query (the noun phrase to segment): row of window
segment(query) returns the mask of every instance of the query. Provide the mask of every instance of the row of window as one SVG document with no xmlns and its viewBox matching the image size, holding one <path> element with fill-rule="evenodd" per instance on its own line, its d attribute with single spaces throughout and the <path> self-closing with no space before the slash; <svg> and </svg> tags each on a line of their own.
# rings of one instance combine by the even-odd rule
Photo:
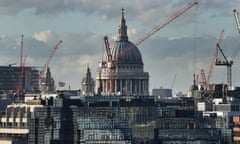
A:
<svg viewBox="0 0 240 144">
<path fill-rule="evenodd" d="M 129 69 L 142 69 L 142 66 L 118 66 L 118 69 L 126 69 L 124 68 Z"/>
<path fill-rule="evenodd" d="M 19 123 L 15 122 L 0 122 L 0 127 L 3 128 L 15 128 L 26 127 L 27 125 L 27 123 L 22 123 L 24 122 Z"/>
</svg>

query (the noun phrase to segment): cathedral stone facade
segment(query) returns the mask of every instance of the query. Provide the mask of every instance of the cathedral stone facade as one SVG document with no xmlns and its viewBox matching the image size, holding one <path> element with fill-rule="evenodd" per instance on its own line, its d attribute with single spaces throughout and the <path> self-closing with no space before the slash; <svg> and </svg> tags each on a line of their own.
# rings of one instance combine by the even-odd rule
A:
<svg viewBox="0 0 240 144">
<path fill-rule="evenodd" d="M 81 91 L 81 95 L 88 96 L 93 96 L 94 94 L 94 80 L 91 76 L 91 72 L 89 67 L 88 65 L 86 75 L 82 80 L 81 85 L 82 89 Z"/>
<path fill-rule="evenodd" d="M 102 62 L 100 62 L 99 67 L 97 71 L 96 78 L 96 87 L 99 93 L 99 89 L 101 93 L 102 94 L 106 94 L 106 95 L 110 94 L 133 95 L 137 95 L 139 96 L 144 95 L 148 95 L 149 93 L 149 76 L 148 72 L 144 72 L 144 66 L 142 58 L 141 53 L 137 47 L 131 42 L 128 40 L 127 29 L 126 21 L 124 15 L 124 10 L 122 10 L 122 14 L 120 20 L 120 26 L 119 24 L 117 39 L 114 44 L 110 49 L 112 55 L 112 59 L 117 60 L 114 63 L 115 70 L 114 71 L 113 76 L 110 75 L 110 70 L 107 65 L 108 64 L 104 65 L 103 62 L 108 60 L 107 59 L 107 55 L 105 51 L 105 53 Z M 114 77 L 113 78 L 114 90 L 110 91 L 110 84 L 112 80 L 111 77 Z M 122 52 L 129 48 L 130 47 L 132 48 L 121 56 Z"/>
</svg>

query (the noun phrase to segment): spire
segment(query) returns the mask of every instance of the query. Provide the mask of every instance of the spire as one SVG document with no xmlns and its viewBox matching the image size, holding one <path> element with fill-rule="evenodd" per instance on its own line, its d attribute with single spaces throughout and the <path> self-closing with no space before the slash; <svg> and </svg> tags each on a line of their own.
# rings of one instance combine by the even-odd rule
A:
<svg viewBox="0 0 240 144">
<path fill-rule="evenodd" d="M 198 90 L 198 85 L 197 87 L 195 72 L 193 75 L 193 85 L 191 87 L 191 91 Z"/>
<path fill-rule="evenodd" d="M 118 32 L 117 41 L 127 41 L 128 40 L 127 31 L 126 21 L 124 17 L 124 10 L 122 7 L 122 13 L 119 27 Z"/>
<path fill-rule="evenodd" d="M 87 78 L 91 78 L 91 74 L 89 66 L 89 63 L 87 66 L 87 71 L 86 76 Z"/>
<path fill-rule="evenodd" d="M 193 77 L 193 85 L 196 85 L 196 77 L 194 72 Z"/>
</svg>

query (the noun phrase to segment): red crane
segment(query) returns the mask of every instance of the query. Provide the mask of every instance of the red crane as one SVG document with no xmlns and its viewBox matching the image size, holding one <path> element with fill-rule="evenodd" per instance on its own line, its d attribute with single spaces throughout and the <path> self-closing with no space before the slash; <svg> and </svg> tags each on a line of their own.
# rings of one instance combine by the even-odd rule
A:
<svg viewBox="0 0 240 144">
<path fill-rule="evenodd" d="M 221 40 L 222 42 L 222 37 L 224 30 L 222 30 L 217 42 L 216 45 L 214 56 L 209 70 L 208 81 L 209 83 L 213 67 L 215 66 L 213 65 L 220 66 L 226 66 L 227 68 L 227 81 L 230 87 L 231 85 L 232 87 L 232 70 L 233 60 L 239 51 L 240 49 L 240 47 L 237 47 L 234 51 L 231 57 L 229 58 L 227 58 L 222 49 L 220 46 Z M 224 59 L 218 58 L 218 54 L 219 50 L 221 54 L 223 58 Z"/>
<path fill-rule="evenodd" d="M 161 29 L 163 28 L 177 18 L 183 14 L 187 11 L 194 6 L 198 4 L 198 2 L 193 2 L 189 3 L 184 7 L 176 12 L 171 16 L 163 23 L 155 27 L 141 38 L 139 39 L 134 43 L 136 45 L 132 45 L 127 48 L 126 48 L 117 55 L 113 60 L 114 61 L 116 61 L 124 55 L 129 51 L 137 46 L 147 39 L 150 38 L 150 37 Z"/>
<path fill-rule="evenodd" d="M 40 79 L 42 87 L 42 91 L 45 87 L 44 88 L 45 83 L 44 80 L 46 76 L 45 75 L 49 64 L 53 56 L 57 50 L 59 46 L 62 42 L 62 40 L 60 40 L 55 46 L 52 52 L 48 58 L 47 61 L 44 66 L 40 73 Z"/>
<path fill-rule="evenodd" d="M 115 66 L 114 68 L 113 63 L 112 56 L 109 44 L 108 37 L 106 36 L 104 36 L 104 42 L 107 56 L 107 60 L 104 65 L 109 68 L 109 72 L 110 76 L 109 74 L 110 78 L 110 81 L 108 81 L 108 87 L 110 92 L 113 92 L 115 88 L 114 78 L 113 77 L 115 73 Z"/>
<path fill-rule="evenodd" d="M 126 48 L 119 53 L 116 57 L 112 58 L 111 52 L 110 51 L 108 42 L 107 37 L 104 38 L 105 44 L 106 49 L 108 57 L 110 56 L 111 58 L 109 62 L 110 66 L 109 68 L 110 76 L 110 92 L 114 92 L 115 88 L 115 82 L 114 78 L 115 72 L 115 64 L 114 64 L 117 60 L 123 56 L 128 52 L 144 41 L 149 38 L 154 34 L 177 18 L 183 14 L 187 11 L 194 6 L 198 4 L 198 2 L 193 2 L 189 3 L 181 9 L 176 12 L 171 16 L 163 23 L 155 27 L 141 38 L 137 40 L 134 44 Z"/>
<path fill-rule="evenodd" d="M 19 96 L 20 98 L 20 93 L 23 88 L 23 74 L 24 70 L 23 59 L 22 60 L 23 56 L 23 39 L 24 35 L 21 35 L 21 45 L 20 49 L 21 47 L 20 52 L 20 67 L 19 65 L 20 70 L 19 81 L 17 85 L 16 86 L 16 93 L 17 97 L 17 101 L 18 103 L 20 99 Z"/>
<path fill-rule="evenodd" d="M 56 45 L 53 50 L 49 57 L 48 57 L 47 61 L 44 66 L 41 72 L 41 74 L 44 78 L 45 73 L 50 62 L 52 58 L 59 46 L 62 42 L 62 40 L 60 40 Z"/>
<path fill-rule="evenodd" d="M 218 56 L 218 45 L 221 43 L 223 34 L 224 33 L 224 29 L 222 29 L 222 30 L 219 37 L 218 38 L 215 49 L 214 48 L 214 53 L 213 58 L 210 65 L 208 76 L 207 80 L 207 84 L 209 84 L 211 77 L 212 73 L 216 60 Z"/>
</svg>

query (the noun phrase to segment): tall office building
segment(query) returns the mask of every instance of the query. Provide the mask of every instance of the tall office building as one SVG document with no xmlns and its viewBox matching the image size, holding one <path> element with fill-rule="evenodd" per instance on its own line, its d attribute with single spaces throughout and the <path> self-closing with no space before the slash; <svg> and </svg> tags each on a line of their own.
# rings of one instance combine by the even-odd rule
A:
<svg viewBox="0 0 240 144">
<path fill-rule="evenodd" d="M 0 90 L 5 91 L 14 91 L 17 89 L 29 91 L 38 91 L 40 90 L 39 75 L 39 70 L 34 67 L 14 67 L 10 65 L 8 66 L 0 66 Z"/>
</svg>

